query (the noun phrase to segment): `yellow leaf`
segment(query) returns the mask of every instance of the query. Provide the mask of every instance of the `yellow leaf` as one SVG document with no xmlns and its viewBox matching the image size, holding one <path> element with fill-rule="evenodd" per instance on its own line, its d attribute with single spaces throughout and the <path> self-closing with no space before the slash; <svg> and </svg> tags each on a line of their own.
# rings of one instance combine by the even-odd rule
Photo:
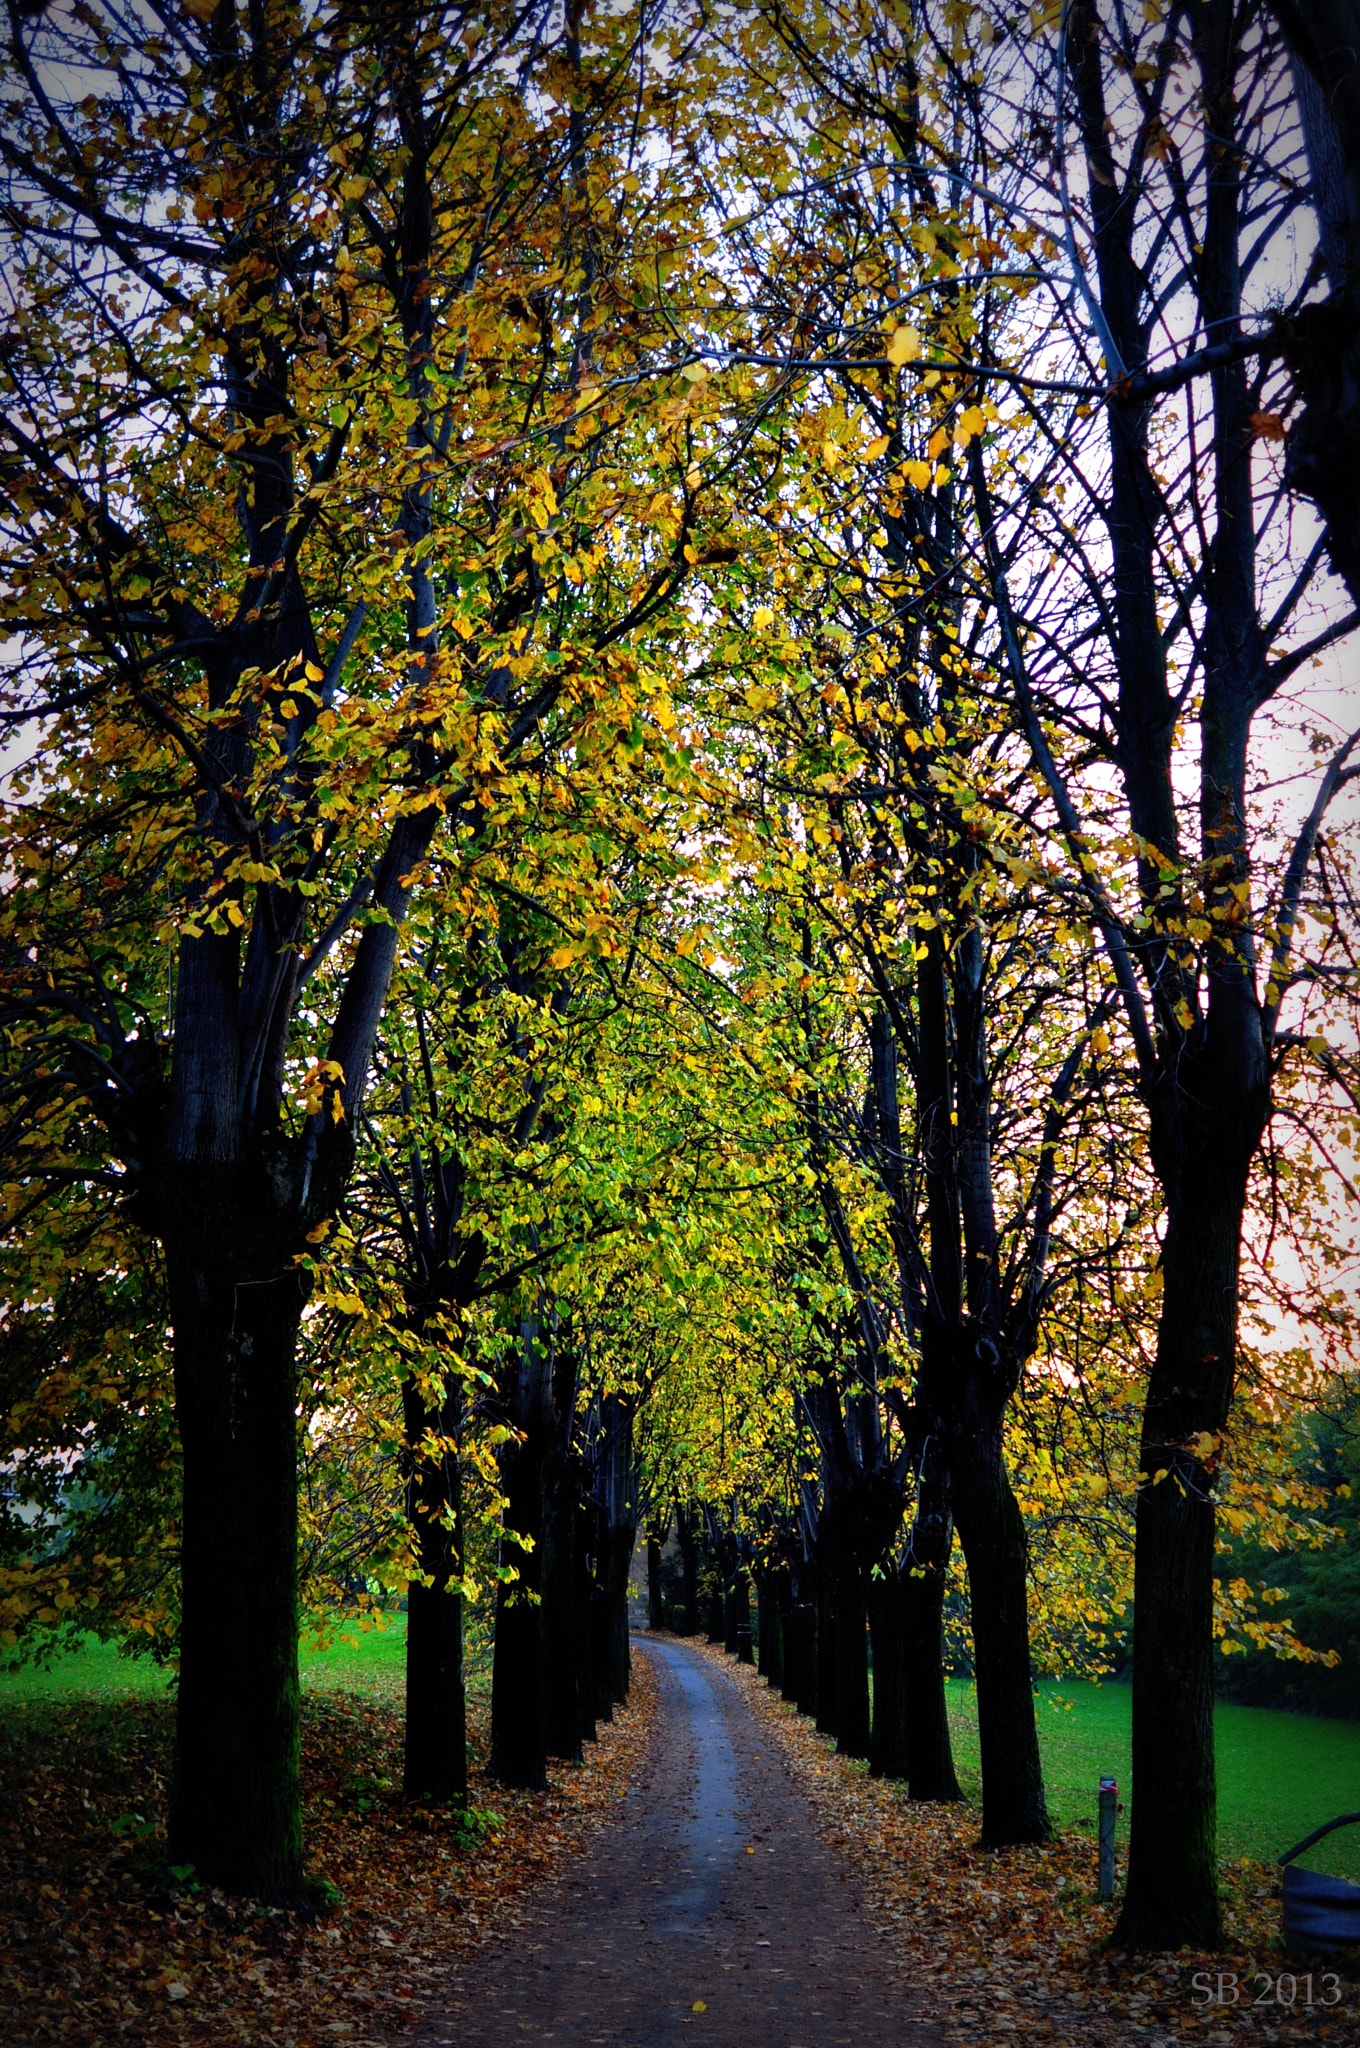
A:
<svg viewBox="0 0 1360 2048">
<path fill-rule="evenodd" d="M 701 1999 L 695 2001 L 692 2005 L 691 2010 L 696 2013 L 701 2013 L 707 2010 L 706 2002 Z"/>
<path fill-rule="evenodd" d="M 888 362 L 896 367 L 919 358 L 920 344 L 918 332 L 909 325 L 899 325 L 887 343 L 886 354 Z"/>
<path fill-rule="evenodd" d="M 890 444 L 890 437 L 886 434 L 875 437 L 868 445 L 865 452 L 867 459 L 876 459 L 886 452 Z"/>
</svg>

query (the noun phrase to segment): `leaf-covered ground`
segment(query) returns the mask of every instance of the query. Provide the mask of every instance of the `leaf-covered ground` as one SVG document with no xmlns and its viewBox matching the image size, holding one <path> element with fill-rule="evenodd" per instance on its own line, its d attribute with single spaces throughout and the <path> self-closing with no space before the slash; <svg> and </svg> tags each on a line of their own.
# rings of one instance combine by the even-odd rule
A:
<svg viewBox="0 0 1360 2048">
<path fill-rule="evenodd" d="M 640 1658 L 631 1701 L 577 1767 L 555 1766 L 547 1794 L 510 1793 L 473 1772 L 471 1804 L 501 1817 L 478 1841 L 452 1816 L 411 1807 L 399 1795 L 402 1721 L 399 1698 L 324 1691 L 305 1695 L 303 1768 L 311 1869 L 339 1889 L 335 1910 L 314 1926 L 174 1881 L 160 1837 L 172 1711 L 166 1700 L 43 1701 L 13 1705 L 0 1726 L 0 2034 L 8 2048 L 101 2048 L 114 2043 L 219 2048 L 244 2041 L 266 2048 L 368 2047 L 396 2037 L 438 1993 L 442 1977 L 485 1938 L 514 1940 L 519 1896 L 585 1843 L 635 1776 L 656 1704 L 653 1684 Z M 476 1752 L 485 1754 L 485 1708 L 473 1703 L 470 1732 Z"/>
<path fill-rule="evenodd" d="M 1132 1959 L 1106 1948 L 1116 1909 L 1096 1900 L 1096 1849 L 1091 1839 L 1067 1831 L 1051 1847 L 994 1852 L 977 1849 L 978 1814 L 968 1807 L 912 1806 L 898 1785 L 870 1778 L 863 1766 L 847 1761 L 749 1667 L 739 1667 L 710 1645 L 706 1654 L 727 1664 L 774 1733 L 821 1819 L 825 1837 L 857 1867 L 879 1930 L 888 1936 L 915 2001 L 936 2018 L 945 2040 L 962 2048 L 1014 2039 L 1041 2042 L 1048 2048 L 1163 2048 L 1171 2043 L 1244 2044 L 1292 2043 L 1360 2044 L 1360 1986 L 1354 1968 L 1313 1969 L 1311 2007 L 1305 2003 L 1307 1969 L 1280 1948 L 1279 1872 L 1246 1860 L 1223 1866 L 1231 1950 L 1218 1956 L 1192 1954 Z"/>
</svg>

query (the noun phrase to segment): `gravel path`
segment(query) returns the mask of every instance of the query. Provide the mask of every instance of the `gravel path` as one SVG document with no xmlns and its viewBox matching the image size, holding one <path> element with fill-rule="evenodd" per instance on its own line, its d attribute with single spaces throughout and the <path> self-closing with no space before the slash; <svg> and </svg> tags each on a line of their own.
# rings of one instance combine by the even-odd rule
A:
<svg viewBox="0 0 1360 2048">
<path fill-rule="evenodd" d="M 815 1816 L 727 1673 L 674 1639 L 645 1639 L 635 1647 L 651 1660 L 661 1697 L 651 1754 L 638 1784 L 619 1806 L 618 1820 L 555 1882 L 524 1904 L 522 1929 L 480 1951 L 407 2043 L 412 2048 L 658 2048 L 682 2042 L 691 2048 L 939 2048 L 940 2036 L 925 2015 L 904 2008 L 888 1943 L 868 1925 L 851 1871 L 819 1837 Z"/>
</svg>

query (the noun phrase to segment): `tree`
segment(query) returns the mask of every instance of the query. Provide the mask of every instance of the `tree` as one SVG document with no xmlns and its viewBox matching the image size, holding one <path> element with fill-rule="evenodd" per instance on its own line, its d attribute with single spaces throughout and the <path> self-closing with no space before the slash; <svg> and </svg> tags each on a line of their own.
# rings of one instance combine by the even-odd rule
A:
<svg viewBox="0 0 1360 2048">
<path fill-rule="evenodd" d="M 637 700 L 626 642 L 683 581 L 699 493 L 685 485 L 674 519 L 599 538 L 640 503 L 633 475 L 604 459 L 636 393 L 636 330 L 620 319 L 621 396 L 606 392 L 607 337 L 593 337 L 591 383 L 542 377 L 555 344 L 542 286 L 564 249 L 590 268 L 596 202 L 572 177 L 584 115 L 535 98 L 530 81 L 557 58 L 536 8 L 403 7 L 314 19 L 279 0 L 247 17 L 227 1 L 173 27 L 117 8 L 14 17 L 5 61 L 8 270 L 17 315 L 6 357 L 6 614 L 19 651 L 5 678 L 7 721 L 43 733 L 43 759 L 14 781 L 9 814 L 30 860 L 3 913 L 7 1077 L 25 1178 L 38 1187 L 70 1181 L 58 1126 L 96 1119 L 98 1164 L 78 1175 L 128 1200 L 162 1247 L 175 1346 L 176 1410 L 184 1464 L 183 1617 L 171 1847 L 205 1879 L 306 1908 L 297 1782 L 296 1343 L 309 1285 L 305 1259 L 347 1187 L 369 1062 L 406 915 L 443 818 L 515 818 L 545 731 L 557 752 L 632 728 Z M 625 593 L 598 627 L 573 620 L 573 593 L 608 554 Z"/>
<path fill-rule="evenodd" d="M 960 368 L 959 394 L 1013 393 L 1021 403 L 968 451 L 973 510 L 1013 700 L 1106 956 L 1147 1121 L 1147 1148 L 1164 1204 L 1160 1332 L 1145 1405 L 1137 1517 L 1133 1821 L 1120 1938 L 1133 1946 L 1214 1945 L 1219 1935 L 1212 1730 L 1215 1500 L 1238 1361 L 1240 1262 L 1250 1171 L 1271 1113 L 1274 1079 L 1293 1039 L 1280 1014 L 1296 972 L 1299 896 L 1328 803 L 1349 775 L 1355 735 L 1336 744 L 1308 814 L 1282 845 L 1253 822 L 1253 735 L 1283 685 L 1354 622 L 1335 613 L 1311 632 L 1302 611 L 1322 549 L 1287 545 L 1263 454 L 1282 433 L 1269 350 L 1251 330 L 1273 287 L 1261 264 L 1306 188 L 1288 176 L 1298 146 L 1277 45 L 1260 10 L 1211 0 L 1154 28 L 1087 4 L 1064 12 L 1056 44 L 1022 52 L 998 22 L 988 65 L 959 64 L 958 92 L 1000 146 L 984 201 L 1026 247 L 1035 222 L 1048 225 L 1051 257 L 1075 289 L 1066 356 L 1043 320 L 983 335 Z M 1024 145 L 990 113 L 1025 77 L 1030 112 Z M 1005 438 L 1022 414 L 1040 429 L 1046 468 L 1016 458 Z"/>
</svg>

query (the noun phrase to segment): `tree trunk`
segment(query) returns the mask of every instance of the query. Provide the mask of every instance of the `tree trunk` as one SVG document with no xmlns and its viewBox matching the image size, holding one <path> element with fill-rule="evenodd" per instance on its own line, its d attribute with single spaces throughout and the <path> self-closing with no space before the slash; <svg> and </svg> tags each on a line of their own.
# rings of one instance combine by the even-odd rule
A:
<svg viewBox="0 0 1360 2048">
<path fill-rule="evenodd" d="M 828 1573 L 819 1570 L 817 1580 L 815 1722 L 817 1732 L 832 1735 L 836 1734 L 837 1685 L 836 1616 Z"/>
<path fill-rule="evenodd" d="M 1213 1599 L 1215 1516 L 1211 1493 L 1218 1436 L 1226 1422 L 1235 1364 L 1240 1241 L 1246 1177 L 1222 1158 L 1226 1147 L 1185 1162 L 1182 1199 L 1170 1215 L 1163 1251 L 1164 1291 L 1157 1352 L 1145 1410 L 1136 1521 L 1133 1683 L 1133 1786 L 1128 1881 L 1115 1939 L 1132 1948 L 1213 1947 L 1221 1945 L 1213 1730 Z M 1202 1431 L 1215 1443 L 1201 1456 L 1194 1447 Z"/>
<path fill-rule="evenodd" d="M 629 1526 L 609 1532 L 602 1561 L 605 1676 L 611 1706 L 625 1703 L 629 1694 L 631 1678 L 630 1635 L 627 1598 L 628 1576 L 635 1540 L 633 1528 Z"/>
<path fill-rule="evenodd" d="M 467 1792 L 466 1711 L 463 1666 L 462 1548 L 463 1544 L 461 1472 L 456 1448 L 431 1457 L 420 1453 L 428 1431 L 454 1442 L 461 1418 L 458 1393 L 452 1390 L 437 1410 L 428 1409 L 415 1380 L 409 1377 L 402 1385 L 403 1416 L 410 1480 L 411 1511 L 420 1566 L 430 1583 L 410 1582 L 407 1600 L 406 1714 L 403 1788 L 407 1797 L 464 1806 Z"/>
<path fill-rule="evenodd" d="M 593 1541 L 594 1511 L 582 1498 L 578 1498 L 575 1515 L 573 1565 L 575 1601 L 579 1728 L 582 1741 L 597 1740 L 597 1686 L 595 1673 L 594 1612 L 594 1586 L 589 1562 Z"/>
<path fill-rule="evenodd" d="M 905 1693 L 904 1701 L 908 1796 L 916 1802 L 957 1802 L 963 1798 L 954 1769 L 945 1690 L 942 1645 L 943 1576 L 929 1570 L 903 1573 Z"/>
<path fill-rule="evenodd" d="M 733 1592 L 733 1607 L 736 1629 L 735 1653 L 739 1662 L 751 1665 L 754 1661 L 753 1654 L 749 1576 L 745 1568 L 739 1565 L 736 1569 Z"/>
<path fill-rule="evenodd" d="M 989 1847 L 1048 1840 L 1050 1834 L 1036 1729 L 1027 1615 L 1027 1542 L 1021 1514 L 1006 1473 L 1002 1443 L 1003 1409 L 978 1420 L 983 1395 L 973 1401 L 971 1423 L 950 1446 L 951 1501 L 968 1568 L 983 1788 L 982 1845 Z"/>
<path fill-rule="evenodd" d="M 583 1732 L 581 1659 L 579 1641 L 579 1605 L 577 1585 L 577 1531 L 581 1490 L 580 1462 L 559 1450 L 553 1457 L 546 1490 L 542 1574 L 542 1619 L 544 1662 L 545 1742 L 548 1755 L 580 1762 Z"/>
<path fill-rule="evenodd" d="M 962 1797 L 953 1764 L 946 1702 L 943 1639 L 943 1610 L 953 1538 L 948 1469 L 937 1436 L 927 1442 L 918 1471 L 918 1497 L 901 1578 L 903 1613 L 905 1680 L 904 1714 L 909 1798 L 921 1801 L 958 1802 Z"/>
<path fill-rule="evenodd" d="M 867 1622 L 864 1577 L 859 1567 L 847 1567 L 838 1574 L 834 1586 L 835 1702 L 837 1749 L 839 1754 L 866 1759 L 870 1749 L 870 1717 Z"/>
<path fill-rule="evenodd" d="M 649 1630 L 659 1631 L 665 1628 L 665 1607 L 662 1580 L 662 1545 L 665 1539 L 664 1534 L 659 1534 L 655 1525 L 649 1525 L 647 1533 L 648 1617 Z"/>
<path fill-rule="evenodd" d="M 870 1582 L 868 1602 L 873 1654 L 873 1708 L 869 1758 L 872 1775 L 904 1780 L 908 1775 L 906 1720 L 906 1609 L 900 1572 L 890 1560 Z"/>
<path fill-rule="evenodd" d="M 683 1609 L 683 1626 L 681 1632 L 687 1636 L 697 1635 L 700 1628 L 698 1590 L 698 1546 L 693 1517 L 687 1509 L 677 1507 L 676 1513 L 678 1538 L 682 1563 Z"/>
<path fill-rule="evenodd" d="M 818 1605 L 812 1600 L 800 1598 L 795 1611 L 795 1624 L 798 1649 L 798 1688 L 796 1700 L 798 1711 L 815 1721 L 818 1709 L 821 1667 Z"/>
<path fill-rule="evenodd" d="M 783 1620 L 780 1593 L 787 1580 L 787 1569 L 781 1565 L 772 1573 L 766 1574 L 764 1581 L 765 1595 L 760 1617 L 760 1652 L 765 1677 L 771 1688 L 782 1690 L 784 1674 Z"/>
<path fill-rule="evenodd" d="M 197 1881 L 302 1911 L 314 1909 L 304 1874 L 299 1773 L 296 1342 L 305 1293 L 297 1273 L 257 1279 L 250 1257 L 228 1258 L 239 1234 L 240 1190 L 205 1176 L 192 1192 L 200 1229 L 166 1234 L 166 1257 L 174 1331 L 176 1410 L 183 1457 L 182 1626 L 169 1830 L 169 1859 L 193 1866 Z"/>
<path fill-rule="evenodd" d="M 779 1601 L 779 1626 L 782 1658 L 781 1689 L 784 1699 L 797 1706 L 800 1692 L 801 1648 L 799 1633 L 799 1611 L 792 1571 L 785 1570 L 778 1583 Z"/>
<path fill-rule="evenodd" d="M 759 1566 L 755 1571 L 756 1605 L 756 1666 L 758 1675 L 769 1681 L 768 1661 L 770 1632 L 767 1616 L 772 1600 L 769 1571 Z"/>
<path fill-rule="evenodd" d="M 493 1662 L 490 1774 L 504 1784 L 532 1789 L 546 1788 L 546 1742 L 542 1592 L 543 1496 L 543 1449 L 532 1436 L 504 1447 L 500 1477 L 507 1499 L 505 1528 L 532 1541 L 528 1550 L 508 1541 L 502 1545 L 503 1562 L 517 1568 L 518 1580 L 498 1585 Z"/>
</svg>

